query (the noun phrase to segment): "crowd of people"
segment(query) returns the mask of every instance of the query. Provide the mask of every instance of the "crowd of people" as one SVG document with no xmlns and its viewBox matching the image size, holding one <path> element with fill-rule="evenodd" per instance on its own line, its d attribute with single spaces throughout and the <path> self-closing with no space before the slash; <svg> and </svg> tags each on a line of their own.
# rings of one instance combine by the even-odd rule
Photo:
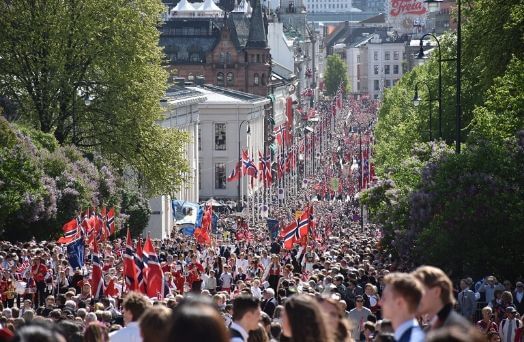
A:
<svg viewBox="0 0 524 342">
<path fill-rule="evenodd" d="M 299 210 L 311 206 L 316 227 L 309 238 L 286 250 L 262 222 L 253 226 L 241 238 L 228 229 L 239 224 L 233 213 L 222 214 L 210 245 L 204 245 L 176 230 L 169 238 L 153 241 L 164 278 L 164 295 L 152 298 L 126 288 L 124 267 L 125 241 L 120 238 L 100 243 L 100 261 L 105 287 L 102 296 L 92 288 L 93 252 L 86 246 L 84 267 L 74 269 L 69 262 L 66 248 L 54 242 L 34 241 L 23 243 L 0 242 L 0 341 L 84 341 L 88 342 L 125 341 L 259 342 L 266 341 L 326 342 L 345 341 L 487 341 L 524 342 L 523 324 L 519 317 L 524 311 L 524 287 L 521 279 L 498 281 L 492 274 L 476 281 L 467 277 L 452 280 L 439 268 L 428 266 L 414 267 L 392 257 L 381 245 L 381 230 L 360 220 L 361 212 L 353 192 L 330 193 L 314 186 L 329 176 L 342 176 L 345 163 L 354 163 L 354 152 L 345 137 L 352 130 L 343 114 L 339 119 L 329 136 L 329 150 L 320 154 L 318 173 L 310 179 L 309 186 L 301 188 L 272 211 L 272 216 L 282 222 L 289 222 Z"/>
</svg>

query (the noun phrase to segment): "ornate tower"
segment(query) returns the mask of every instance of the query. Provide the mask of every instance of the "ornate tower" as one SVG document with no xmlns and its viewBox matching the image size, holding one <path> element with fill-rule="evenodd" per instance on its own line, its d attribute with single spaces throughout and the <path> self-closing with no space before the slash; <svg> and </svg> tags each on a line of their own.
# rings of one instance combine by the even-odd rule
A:
<svg viewBox="0 0 524 342">
<path fill-rule="evenodd" d="M 248 40 L 247 41 L 244 49 L 246 66 L 245 70 L 246 74 L 246 86 L 247 92 L 263 96 L 268 95 L 268 87 L 271 77 L 271 59 L 270 50 L 267 41 L 267 34 L 262 11 L 260 0 L 254 0 L 254 6 L 250 21 Z"/>
</svg>

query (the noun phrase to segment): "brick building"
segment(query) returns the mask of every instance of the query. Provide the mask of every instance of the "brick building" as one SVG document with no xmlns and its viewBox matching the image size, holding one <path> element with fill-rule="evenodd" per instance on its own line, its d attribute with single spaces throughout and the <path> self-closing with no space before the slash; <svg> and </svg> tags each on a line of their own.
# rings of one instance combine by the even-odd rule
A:
<svg viewBox="0 0 524 342">
<path fill-rule="evenodd" d="M 246 0 L 238 4 L 232 12 L 226 13 L 215 5 L 212 0 L 207 0 L 203 3 L 190 3 L 185 0 L 181 0 L 171 11 L 161 30 L 160 44 L 164 49 L 169 65 L 176 69 L 178 76 L 188 79 L 201 75 L 205 77 L 205 83 L 263 96 L 268 95 L 271 76 L 271 57 L 267 41 L 267 20 L 264 15 L 259 0 L 254 0 L 253 9 Z"/>
</svg>

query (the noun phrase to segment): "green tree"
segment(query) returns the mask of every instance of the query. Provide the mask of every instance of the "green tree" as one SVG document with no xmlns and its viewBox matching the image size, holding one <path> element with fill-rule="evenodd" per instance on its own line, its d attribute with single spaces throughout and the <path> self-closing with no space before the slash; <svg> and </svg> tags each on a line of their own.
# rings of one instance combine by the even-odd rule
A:
<svg viewBox="0 0 524 342">
<path fill-rule="evenodd" d="M 339 55 L 335 54 L 327 57 L 326 68 L 324 78 L 326 93 L 328 96 L 332 96 L 336 94 L 341 84 L 342 84 L 342 88 L 345 92 L 349 91 L 348 72 L 347 64 L 341 59 Z"/>
<path fill-rule="evenodd" d="M 73 143 L 85 152 L 98 152 L 122 170 L 131 168 L 141 181 L 144 190 L 152 194 L 172 192 L 178 188 L 187 169 L 185 161 L 177 155 L 187 137 L 175 130 L 165 132 L 155 125 L 161 114 L 160 100 L 165 91 L 167 74 L 161 66 L 162 52 L 158 44 L 159 33 L 157 29 L 163 7 L 159 0 L 147 0 L 131 2 L 124 0 L 88 0 L 72 1 L 50 0 L 14 0 L 0 2 L 0 84 L 0 92 L 16 103 L 23 120 L 46 133 L 53 133 L 60 144 Z"/>
</svg>

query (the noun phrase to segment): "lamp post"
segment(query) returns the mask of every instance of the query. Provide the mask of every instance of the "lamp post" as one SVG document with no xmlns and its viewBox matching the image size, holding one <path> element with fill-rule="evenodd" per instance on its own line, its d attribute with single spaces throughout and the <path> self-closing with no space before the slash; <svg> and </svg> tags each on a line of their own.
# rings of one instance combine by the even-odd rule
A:
<svg viewBox="0 0 524 342">
<path fill-rule="evenodd" d="M 238 149 L 239 161 L 242 162 L 241 153 L 241 130 L 242 126 L 244 123 L 248 123 L 247 130 L 246 134 L 250 134 L 249 120 L 242 120 L 239 125 L 238 134 Z M 239 202 L 239 206 L 241 206 L 242 199 L 241 196 L 241 178 L 243 177 L 239 177 L 237 185 L 237 190 Z"/>
<path fill-rule="evenodd" d="M 432 131 L 432 107 L 431 103 L 437 99 L 431 97 L 431 91 L 429 86 L 427 82 L 422 81 L 418 81 L 415 85 L 415 92 L 413 100 L 413 106 L 418 107 L 421 101 L 421 99 L 419 96 L 418 91 L 418 87 L 419 83 L 423 84 L 427 87 L 429 100 L 427 100 L 429 103 L 429 140 L 433 142 Z"/>
<path fill-rule="evenodd" d="M 462 114 L 461 101 L 461 0 L 457 0 L 457 38 L 456 61 L 456 154 L 460 154 L 461 146 L 461 118 Z M 444 0 L 425 0 L 426 3 L 439 3 Z M 445 61 L 440 58 L 440 45 L 439 48 L 439 61 Z M 442 94 L 439 94 L 440 99 Z M 439 71 L 440 69 L 440 62 L 439 64 Z M 438 79 L 441 79 L 440 75 Z M 422 45 L 422 39 L 421 42 Z"/>
<path fill-rule="evenodd" d="M 420 47 L 419 52 L 416 58 L 419 59 L 424 59 L 423 44 L 423 40 L 426 36 L 430 36 L 434 38 L 437 43 L 438 51 L 439 54 L 438 59 L 438 91 L 439 115 L 439 138 L 442 139 L 442 73 L 441 69 L 442 61 L 440 43 L 437 37 L 434 34 L 428 33 L 422 36 L 420 40 Z"/>
</svg>

